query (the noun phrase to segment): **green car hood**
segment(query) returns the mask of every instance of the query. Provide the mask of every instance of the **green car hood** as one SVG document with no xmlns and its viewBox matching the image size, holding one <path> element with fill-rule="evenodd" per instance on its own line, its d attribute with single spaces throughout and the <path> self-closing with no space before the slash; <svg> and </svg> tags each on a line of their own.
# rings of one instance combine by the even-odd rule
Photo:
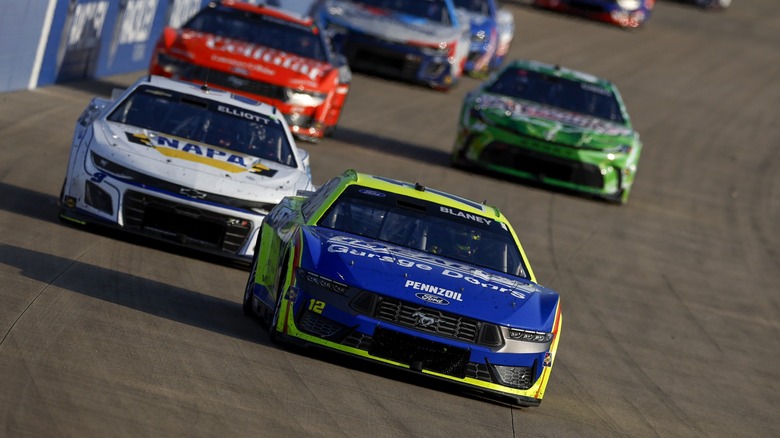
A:
<svg viewBox="0 0 780 438">
<path fill-rule="evenodd" d="M 595 117 L 529 101 L 512 99 L 507 97 L 490 94 L 482 94 L 473 99 L 472 108 L 480 112 L 480 119 L 486 124 L 546 141 L 591 149 L 608 149 L 635 143 L 637 136 L 630 126 Z"/>
</svg>

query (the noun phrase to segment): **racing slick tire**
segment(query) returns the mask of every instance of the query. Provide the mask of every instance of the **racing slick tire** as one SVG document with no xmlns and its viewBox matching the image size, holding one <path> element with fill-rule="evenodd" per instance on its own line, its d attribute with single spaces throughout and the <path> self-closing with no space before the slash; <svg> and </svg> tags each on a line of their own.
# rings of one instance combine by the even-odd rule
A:
<svg viewBox="0 0 780 438">
<path fill-rule="evenodd" d="M 276 345 L 282 345 L 283 342 L 276 329 L 280 317 L 282 297 L 284 293 L 283 288 L 283 281 L 287 273 L 287 267 L 284 263 L 288 258 L 288 254 L 286 251 L 281 259 L 283 264 L 278 271 L 274 285 L 276 290 L 276 302 L 273 311 L 273 316 L 268 325 L 269 340 Z"/>
<path fill-rule="evenodd" d="M 254 280 L 258 263 L 261 238 L 262 233 L 259 231 L 254 251 L 253 258 L 250 266 L 249 273 L 242 304 L 242 309 L 245 315 L 251 318 L 255 319 L 259 316 L 254 310 L 252 302 L 253 298 Z M 270 311 L 268 309 L 264 314 L 264 320 L 267 322 Z"/>
<path fill-rule="evenodd" d="M 254 278 L 256 273 L 257 263 L 259 258 L 257 252 L 255 252 L 248 277 L 247 283 L 245 287 L 245 292 L 243 297 L 242 308 L 244 314 L 249 317 L 255 319 L 258 317 L 254 310 L 252 304 L 254 284 L 255 284 Z"/>
</svg>

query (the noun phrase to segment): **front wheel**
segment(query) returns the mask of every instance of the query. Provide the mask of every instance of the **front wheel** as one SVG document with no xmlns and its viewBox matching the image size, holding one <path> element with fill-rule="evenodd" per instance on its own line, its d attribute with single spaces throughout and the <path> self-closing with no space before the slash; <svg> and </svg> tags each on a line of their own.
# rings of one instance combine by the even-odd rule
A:
<svg viewBox="0 0 780 438">
<path fill-rule="evenodd" d="M 276 296 L 275 305 L 273 309 L 273 316 L 269 324 L 269 338 L 272 343 L 279 345 L 282 343 L 281 338 L 278 333 L 277 328 L 280 316 L 282 304 L 282 298 L 285 293 L 284 288 L 284 283 L 287 272 L 287 263 L 289 253 L 285 251 L 284 255 L 281 259 L 281 264 L 278 269 L 274 285 L 276 292 Z"/>
<path fill-rule="evenodd" d="M 255 283 L 255 278 L 257 265 L 258 255 L 256 251 L 250 269 L 243 299 L 242 308 L 245 315 L 252 318 L 256 318 L 257 316 L 254 310 L 252 302 Z"/>
<path fill-rule="evenodd" d="M 256 318 L 258 316 L 254 309 L 253 303 L 252 303 L 254 295 L 255 281 L 260 254 L 261 239 L 262 227 L 258 234 L 257 241 L 254 250 L 253 258 L 251 263 L 242 304 L 242 309 L 245 315 L 252 318 Z"/>
</svg>

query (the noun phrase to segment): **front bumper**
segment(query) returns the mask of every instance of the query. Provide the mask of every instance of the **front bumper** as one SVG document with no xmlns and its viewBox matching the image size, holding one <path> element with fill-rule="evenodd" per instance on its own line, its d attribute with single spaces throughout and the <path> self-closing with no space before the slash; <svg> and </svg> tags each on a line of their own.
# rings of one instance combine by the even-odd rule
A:
<svg viewBox="0 0 780 438">
<path fill-rule="evenodd" d="M 634 154 L 613 153 L 549 142 L 536 138 L 511 133 L 495 128 L 476 132 L 461 128 L 457 137 L 452 156 L 453 162 L 464 165 L 472 165 L 486 170 L 566 189 L 598 196 L 609 200 L 622 201 L 626 199 L 634 180 L 639 152 L 635 150 Z"/>
<path fill-rule="evenodd" d="M 258 231 L 265 216 L 243 208 L 221 205 L 208 199 L 210 194 L 168 183 L 158 186 L 131 181 L 92 169 L 89 162 L 85 167 L 81 167 L 69 173 L 64 185 L 60 215 L 64 219 L 79 223 L 92 223 L 110 227 L 228 258 L 246 261 L 250 261 L 253 254 Z"/>
<path fill-rule="evenodd" d="M 483 338 L 480 329 L 482 323 L 453 315 L 444 315 L 442 319 L 449 319 L 446 325 L 455 324 L 459 329 L 448 329 L 438 333 L 422 330 L 407 319 L 414 309 L 434 313 L 436 309 L 425 310 L 423 306 L 385 297 L 377 298 L 381 303 L 374 307 L 365 296 L 375 295 L 367 292 L 341 295 L 326 291 L 307 290 L 293 285 L 280 300 L 278 323 L 270 329 L 276 331 L 278 337 L 297 344 L 328 349 L 461 385 L 471 390 L 524 406 L 538 406 L 541 402 L 550 375 L 558 341 L 557 333 L 549 350 L 536 353 L 515 353 L 499 352 L 500 347 L 485 345 L 495 341 L 492 337 Z M 477 328 L 472 339 L 469 327 Z M 261 293 L 259 285 L 255 294 Z"/>
</svg>

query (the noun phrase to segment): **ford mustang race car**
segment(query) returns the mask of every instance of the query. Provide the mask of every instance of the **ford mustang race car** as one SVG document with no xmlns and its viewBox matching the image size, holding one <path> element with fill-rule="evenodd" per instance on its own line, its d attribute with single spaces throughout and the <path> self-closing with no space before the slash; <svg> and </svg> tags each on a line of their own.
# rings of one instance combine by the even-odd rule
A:
<svg viewBox="0 0 780 438">
<path fill-rule="evenodd" d="M 413 82 L 426 84 L 436 89 L 446 90 L 454 86 L 462 75 L 469 49 L 470 39 L 469 20 L 465 17 L 459 17 L 451 0 L 326 0 L 321 12 L 335 47 L 348 58 L 350 65 L 356 70 L 368 71 Z"/>
<path fill-rule="evenodd" d="M 470 48 L 465 68 L 466 73 L 477 76 L 483 75 L 501 66 L 513 40 L 514 34 L 514 17 L 510 11 L 499 6 L 498 0 L 453 0 L 456 9 L 467 16 L 470 23 L 471 39 Z"/>
<path fill-rule="evenodd" d="M 458 123 L 458 131 L 452 155 L 453 165 L 465 167 L 473 166 L 511 176 L 535 180 L 542 183 L 587 193 L 620 203 L 627 202 L 634 179 L 642 146 L 638 133 L 634 130 L 622 99 L 614 84 L 588 74 L 534 61 L 516 60 L 500 70 L 465 97 Z"/>
<path fill-rule="evenodd" d="M 649 18 L 656 0 L 534 0 L 534 6 L 578 15 L 628 28 L 636 28 L 644 24 Z"/>
<path fill-rule="evenodd" d="M 348 170 L 331 180 L 315 192 L 285 198 L 265 220 L 244 294 L 243 309 L 248 316 L 261 318 L 269 327 L 271 340 L 333 350 L 459 384 L 485 395 L 523 406 L 539 406 L 549 380 L 561 333 L 560 294 L 538 284 L 513 229 L 498 209 L 423 186 Z"/>
<path fill-rule="evenodd" d="M 156 46 L 150 65 L 150 73 L 188 80 L 231 91 L 274 105 L 284 113 L 294 134 L 306 140 L 315 140 L 329 134 L 335 129 L 350 88 L 351 72 L 345 58 L 334 53 L 311 13 L 304 14 L 268 6 L 232 1 L 210 3 L 179 29 L 166 28 Z"/>
<path fill-rule="evenodd" d="M 283 116 L 274 107 L 222 91 L 156 76 L 148 76 L 140 79 L 115 99 L 93 98 L 76 123 L 65 180 L 60 197 L 60 218 L 81 224 L 93 223 L 111 226 L 230 258 L 249 261 L 253 253 L 258 231 L 265 216 L 285 196 L 312 189 L 308 153 L 298 149 Z"/>
</svg>

